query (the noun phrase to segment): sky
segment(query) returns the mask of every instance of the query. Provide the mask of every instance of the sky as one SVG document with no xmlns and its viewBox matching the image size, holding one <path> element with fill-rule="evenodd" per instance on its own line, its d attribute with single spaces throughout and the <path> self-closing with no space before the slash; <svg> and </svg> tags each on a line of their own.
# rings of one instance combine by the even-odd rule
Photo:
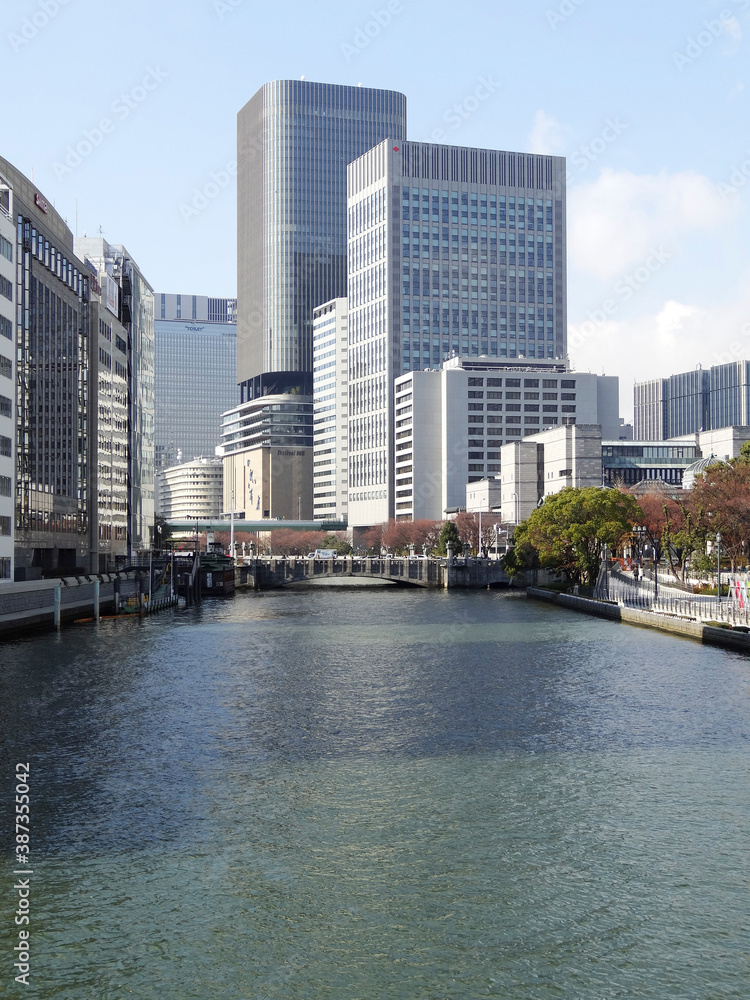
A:
<svg viewBox="0 0 750 1000">
<path fill-rule="evenodd" d="M 568 338 L 573 367 L 620 377 L 621 413 L 632 416 L 632 382 L 750 357 L 750 117 L 748 103 L 750 0 L 442 0 L 305 3 L 246 0 L 131 0 L 126 4 L 95 0 L 13 0 L 6 4 L 0 44 L 6 90 L 0 129 L 0 153 L 33 180 L 75 231 L 125 244 L 156 291 L 229 297 L 236 295 L 236 114 L 262 84 L 273 79 L 299 79 L 391 89 L 407 94 L 408 139 L 565 156 L 568 173 Z"/>
</svg>

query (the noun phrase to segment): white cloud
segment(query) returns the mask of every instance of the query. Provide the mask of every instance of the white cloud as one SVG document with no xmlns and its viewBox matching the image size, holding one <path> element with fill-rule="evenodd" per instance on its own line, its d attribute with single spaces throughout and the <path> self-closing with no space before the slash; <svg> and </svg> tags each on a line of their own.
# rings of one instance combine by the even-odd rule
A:
<svg viewBox="0 0 750 1000">
<path fill-rule="evenodd" d="M 561 155 L 565 147 L 565 138 L 566 128 L 555 119 L 542 110 L 537 110 L 533 126 L 528 139 L 528 151 L 544 155 Z"/>
<path fill-rule="evenodd" d="M 705 368 L 738 360 L 750 360 L 750 273 L 733 301 L 709 308 L 699 304 L 667 299 L 653 312 L 621 318 L 618 312 L 601 322 L 586 321 L 568 325 L 571 361 L 577 369 L 615 374 L 620 377 L 620 402 L 622 415 L 629 419 L 632 415 L 632 387 L 634 382 L 666 377 L 701 365 Z"/>
<path fill-rule="evenodd" d="M 595 182 L 572 186 L 568 198 L 568 249 L 571 268 L 601 278 L 613 278 L 640 261 L 655 247 L 663 247 L 671 253 L 682 235 L 698 230 L 710 230 L 725 224 L 741 209 L 739 205 L 731 206 L 707 177 L 690 171 L 675 174 L 639 175 L 605 168 Z"/>
</svg>

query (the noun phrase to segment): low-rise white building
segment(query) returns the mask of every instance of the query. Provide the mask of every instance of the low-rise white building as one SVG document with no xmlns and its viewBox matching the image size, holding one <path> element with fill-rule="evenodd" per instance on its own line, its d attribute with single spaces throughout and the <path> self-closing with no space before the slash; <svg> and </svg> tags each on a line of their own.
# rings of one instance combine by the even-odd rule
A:
<svg viewBox="0 0 750 1000">
<path fill-rule="evenodd" d="M 526 438 L 522 441 L 507 444 L 502 448 L 501 499 L 502 521 L 515 525 L 528 517 L 543 498 L 570 486 L 577 488 L 602 486 L 602 430 L 598 424 L 576 424 L 558 427 Z"/>
<path fill-rule="evenodd" d="M 158 494 L 159 502 L 159 514 L 168 520 L 190 520 L 200 518 L 218 517 L 222 509 L 223 495 L 223 459 L 219 457 L 199 457 L 192 461 L 160 471 L 157 475 L 159 482 Z"/>
<path fill-rule="evenodd" d="M 510 442 L 525 442 L 546 429 L 581 424 L 604 424 L 610 436 L 616 436 L 619 425 L 618 403 L 619 385 L 618 378 L 568 371 L 563 363 L 551 361 L 524 363 L 523 367 L 491 358 L 452 359 L 439 371 L 410 372 L 395 380 L 395 519 L 442 519 L 448 509 L 465 505 L 467 484 L 500 475 L 503 467 L 501 449 Z"/>
</svg>

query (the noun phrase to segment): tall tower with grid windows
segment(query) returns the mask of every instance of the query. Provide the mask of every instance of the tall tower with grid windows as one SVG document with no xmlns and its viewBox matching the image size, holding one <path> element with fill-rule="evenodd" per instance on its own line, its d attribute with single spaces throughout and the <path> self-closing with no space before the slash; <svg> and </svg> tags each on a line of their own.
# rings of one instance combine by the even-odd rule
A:
<svg viewBox="0 0 750 1000">
<path fill-rule="evenodd" d="M 347 165 L 387 137 L 400 141 L 406 133 L 406 100 L 403 94 L 386 90 L 289 80 L 266 83 L 238 113 L 238 252 L 237 375 L 242 402 L 270 393 L 298 392 L 310 396 L 313 364 L 313 308 L 347 293 Z"/>
<path fill-rule="evenodd" d="M 350 526 L 372 525 L 394 517 L 394 460 L 399 417 L 406 420 L 411 410 L 410 399 L 394 404 L 394 379 L 408 371 L 438 367 L 450 357 L 498 359 L 510 367 L 537 366 L 541 360 L 566 363 L 566 207 L 565 158 L 387 139 L 350 164 L 348 176 L 349 250 L 348 272 L 350 429 L 348 510 Z"/>
</svg>

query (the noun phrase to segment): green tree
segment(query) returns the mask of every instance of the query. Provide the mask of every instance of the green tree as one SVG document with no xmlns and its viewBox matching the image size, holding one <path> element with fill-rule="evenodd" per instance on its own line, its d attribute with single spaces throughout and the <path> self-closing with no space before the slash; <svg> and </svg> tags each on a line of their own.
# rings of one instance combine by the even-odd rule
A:
<svg viewBox="0 0 750 1000">
<path fill-rule="evenodd" d="M 333 533 L 325 534 L 325 536 L 317 547 L 324 549 L 331 549 L 340 555 L 349 555 L 352 551 L 352 547 L 345 537 Z"/>
<path fill-rule="evenodd" d="M 443 525 L 438 540 L 438 553 L 444 557 L 447 553 L 447 544 L 452 545 L 454 555 L 459 554 L 462 550 L 462 543 L 457 526 L 453 520 L 446 520 Z"/>
<path fill-rule="evenodd" d="M 638 520 L 641 510 L 633 497 L 614 489 L 568 487 L 548 497 L 516 531 L 516 544 L 529 545 L 537 552 L 541 565 L 563 573 L 571 583 L 592 586 L 596 580 L 605 543 L 614 548 L 632 529 L 633 522 Z"/>
</svg>

